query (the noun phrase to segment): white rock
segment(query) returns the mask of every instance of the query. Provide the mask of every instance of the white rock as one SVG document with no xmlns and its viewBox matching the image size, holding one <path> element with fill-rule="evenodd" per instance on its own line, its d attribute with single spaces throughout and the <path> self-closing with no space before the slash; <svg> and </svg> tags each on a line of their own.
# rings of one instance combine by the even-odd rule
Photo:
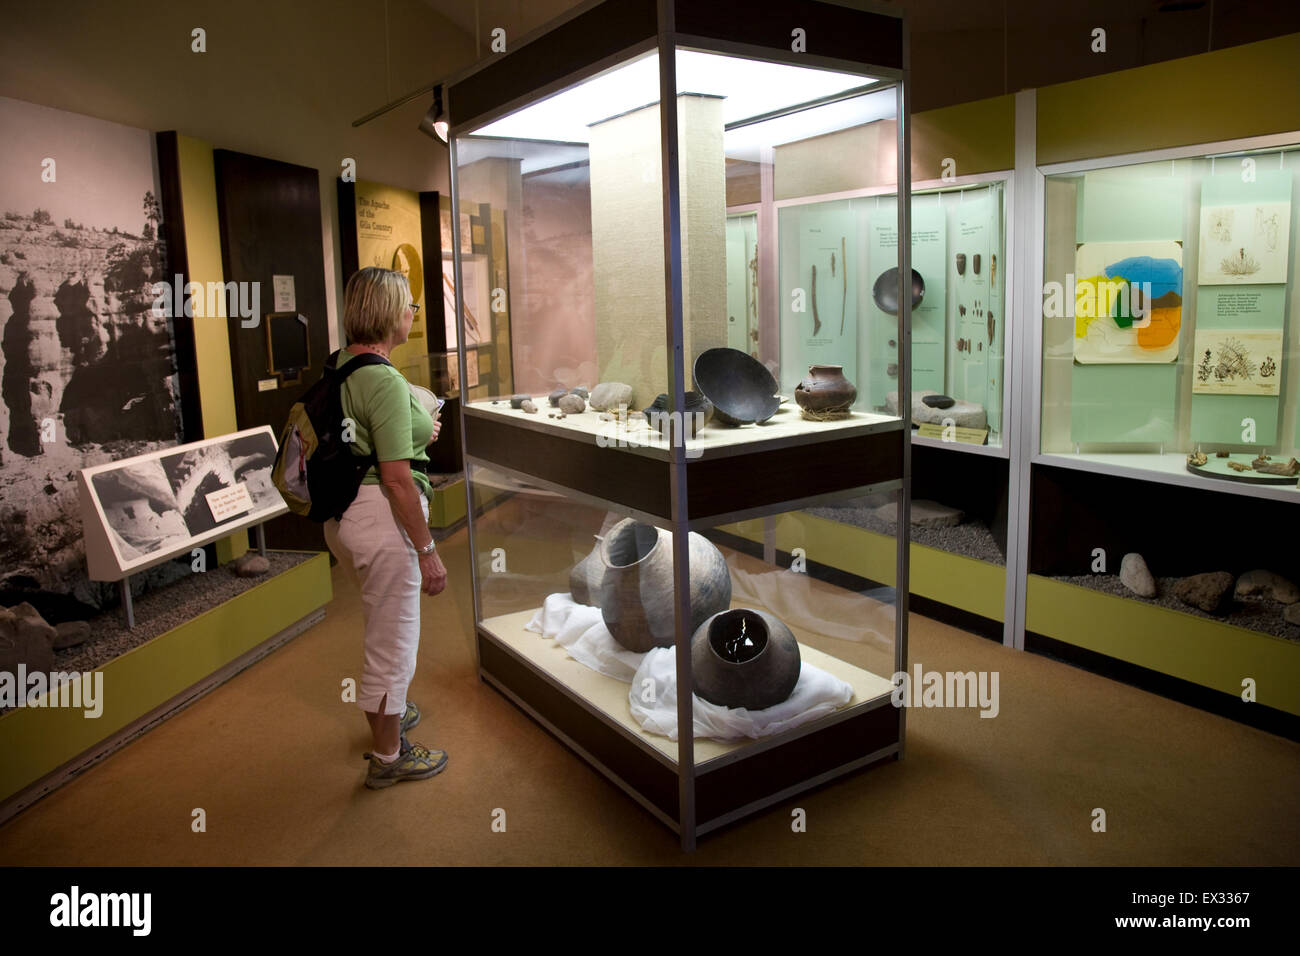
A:
<svg viewBox="0 0 1300 956">
<path fill-rule="evenodd" d="M 1155 581 L 1143 557 L 1137 553 L 1128 553 L 1123 556 L 1119 573 L 1120 581 L 1131 591 L 1140 596 L 1151 598 L 1155 597 L 1157 593 Z"/>
<path fill-rule="evenodd" d="M 929 500 L 920 499 L 911 501 L 910 524 L 915 527 L 926 528 L 935 528 L 952 527 L 960 524 L 964 519 L 964 513 L 960 510 Z M 890 502 L 875 509 L 876 516 L 890 523 L 895 523 L 897 519 L 897 502 Z"/>
<path fill-rule="evenodd" d="M 620 405 L 632 406 L 633 396 L 633 390 L 630 385 L 619 382 L 607 382 L 598 384 L 591 392 L 588 403 L 592 409 L 598 411 L 617 410 Z"/>
<path fill-rule="evenodd" d="M 1294 583 L 1282 576 L 1270 571 L 1258 569 L 1243 573 L 1236 581 L 1234 596 L 1237 600 L 1268 598 L 1288 605 L 1300 602 L 1300 590 Z"/>
<path fill-rule="evenodd" d="M 956 427 L 973 428 L 987 428 L 987 413 L 982 405 L 957 399 L 952 406 L 943 409 L 928 407 L 922 400 L 924 396 L 941 394 L 932 390 L 912 392 L 912 421 L 918 424 L 944 424 L 949 418 Z M 894 391 L 887 394 L 885 401 L 886 413 L 893 415 L 899 415 L 898 392 Z"/>
</svg>

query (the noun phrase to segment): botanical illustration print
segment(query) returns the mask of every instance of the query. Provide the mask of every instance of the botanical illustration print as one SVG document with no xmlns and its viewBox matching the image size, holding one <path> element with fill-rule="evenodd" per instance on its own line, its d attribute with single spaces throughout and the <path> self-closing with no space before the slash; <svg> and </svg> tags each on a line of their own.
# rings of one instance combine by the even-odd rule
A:
<svg viewBox="0 0 1300 956">
<path fill-rule="evenodd" d="M 1246 395 L 1279 395 L 1279 371 L 1283 334 L 1281 330 L 1221 330 L 1197 330 L 1195 337 L 1195 353 L 1197 360 L 1194 368 L 1193 392 L 1199 394 Z"/>
<path fill-rule="evenodd" d="M 1235 210 L 1231 208 L 1220 208 L 1211 210 L 1208 216 L 1208 232 L 1217 242 L 1228 244 L 1232 243 L 1232 229 Z"/>
<path fill-rule="evenodd" d="M 1289 243 L 1290 205 L 1287 201 L 1229 206 L 1206 206 L 1202 208 L 1198 281 L 1202 284 L 1285 283 Z"/>
</svg>

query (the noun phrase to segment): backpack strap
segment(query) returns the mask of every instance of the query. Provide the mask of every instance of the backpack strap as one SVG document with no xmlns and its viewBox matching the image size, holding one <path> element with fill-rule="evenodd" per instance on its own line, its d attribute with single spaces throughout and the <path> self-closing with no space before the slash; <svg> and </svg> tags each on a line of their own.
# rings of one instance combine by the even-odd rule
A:
<svg viewBox="0 0 1300 956">
<path fill-rule="evenodd" d="M 340 386 L 351 374 L 361 368 L 376 365 L 386 365 L 393 367 L 391 362 L 383 357 L 372 353 L 362 353 L 353 357 L 342 369 L 338 368 L 338 361 L 342 350 L 338 350 L 330 355 L 327 359 L 324 366 L 325 372 L 336 378 Z"/>
</svg>

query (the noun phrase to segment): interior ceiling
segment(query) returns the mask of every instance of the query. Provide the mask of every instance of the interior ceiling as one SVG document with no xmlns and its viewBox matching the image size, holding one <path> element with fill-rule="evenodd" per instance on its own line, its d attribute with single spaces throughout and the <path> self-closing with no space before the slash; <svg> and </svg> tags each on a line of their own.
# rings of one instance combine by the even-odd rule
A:
<svg viewBox="0 0 1300 956">
<path fill-rule="evenodd" d="M 1086 0 L 1072 4 L 1039 0 L 877 0 L 882 4 L 906 11 L 911 21 L 912 109 L 925 110 L 1162 61 L 1300 31 L 1300 3 L 1293 0 Z M 423 0 L 477 41 L 480 57 L 487 52 L 493 28 L 504 27 L 508 44 L 579 4 L 580 0 Z M 1108 48 L 1104 54 L 1091 50 L 1093 29 L 1105 28 Z M 744 0 L 692 0 L 696 2 L 731 2 L 743 17 Z"/>
</svg>

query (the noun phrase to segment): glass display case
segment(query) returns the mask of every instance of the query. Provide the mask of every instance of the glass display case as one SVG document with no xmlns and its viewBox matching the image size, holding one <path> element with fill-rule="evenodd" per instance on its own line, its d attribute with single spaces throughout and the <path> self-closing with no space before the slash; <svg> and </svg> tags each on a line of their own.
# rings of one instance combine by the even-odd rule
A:
<svg viewBox="0 0 1300 956">
<path fill-rule="evenodd" d="M 493 380 L 511 391 L 474 390 L 462 407 L 481 674 L 681 835 L 683 842 L 827 779 L 902 753 L 903 711 L 891 704 L 891 679 L 905 660 L 907 556 L 905 535 L 892 552 L 887 575 L 845 573 L 835 537 L 809 535 L 805 508 L 869 494 L 888 496 L 904 515 L 909 506 L 910 409 L 885 406 L 887 387 L 909 390 L 910 254 L 908 208 L 871 216 L 879 235 L 809 224 L 798 236 L 798 266 L 775 295 L 761 281 L 778 244 L 764 239 L 762 219 L 737 205 L 823 194 L 865 169 L 906 189 L 908 163 L 902 18 L 817 1 L 736 5 L 608 0 L 583 6 L 521 46 L 449 83 L 453 209 L 480 204 L 501 212 L 510 254 L 478 307 L 509 314 L 494 330 L 512 344 Z M 464 241 L 454 234 L 452 277 L 463 342 L 468 340 Z M 862 305 L 871 294 L 894 305 L 887 319 Z"/>
<path fill-rule="evenodd" d="M 1070 465 L 1294 501 L 1300 465 L 1294 461 L 1300 441 L 1296 261 L 1297 206 L 1292 202 L 1300 172 L 1300 148 L 1286 146 L 1198 155 L 1185 151 L 1149 162 L 1136 157 L 1045 169 L 1040 451 L 1049 464 Z"/>
</svg>

